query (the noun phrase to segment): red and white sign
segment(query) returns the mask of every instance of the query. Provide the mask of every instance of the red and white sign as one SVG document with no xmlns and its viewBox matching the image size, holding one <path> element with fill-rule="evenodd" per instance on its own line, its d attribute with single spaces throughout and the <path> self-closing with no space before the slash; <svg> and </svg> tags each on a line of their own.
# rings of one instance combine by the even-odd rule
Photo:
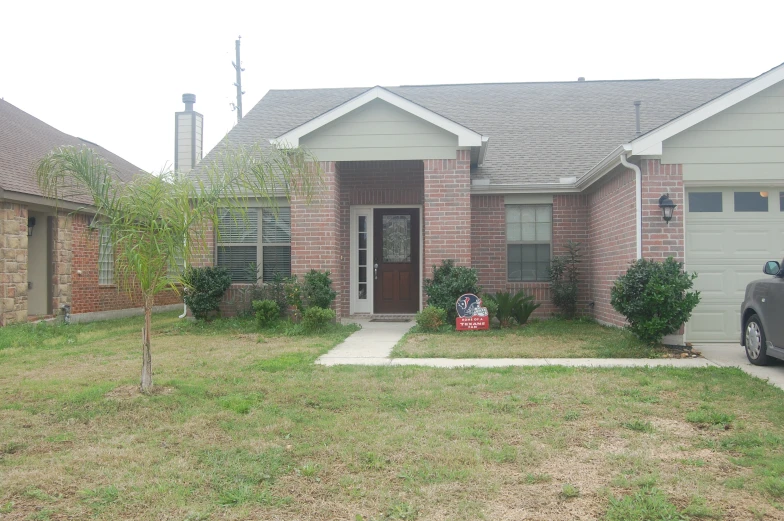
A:
<svg viewBox="0 0 784 521">
<path fill-rule="evenodd" d="M 487 309 L 481 306 L 481 299 L 475 295 L 469 293 L 461 296 L 456 303 L 456 309 L 458 316 L 456 320 L 456 328 L 459 331 L 474 330 L 485 330 L 489 329 L 489 319 Z"/>
<path fill-rule="evenodd" d="M 457 317 L 456 322 L 456 328 L 458 331 L 475 330 L 485 330 L 489 329 L 489 316 L 472 316 L 470 317 Z"/>
</svg>

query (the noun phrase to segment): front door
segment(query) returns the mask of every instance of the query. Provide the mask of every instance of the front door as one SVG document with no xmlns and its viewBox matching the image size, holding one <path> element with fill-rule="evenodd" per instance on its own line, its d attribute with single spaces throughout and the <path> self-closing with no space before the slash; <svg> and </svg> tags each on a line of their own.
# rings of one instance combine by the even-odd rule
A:
<svg viewBox="0 0 784 521">
<path fill-rule="evenodd" d="M 400 313 L 404 314 L 415 313 L 419 310 L 419 209 L 384 209 L 374 209 L 374 245 L 373 249 L 374 287 L 374 313 L 381 314 Z"/>
</svg>

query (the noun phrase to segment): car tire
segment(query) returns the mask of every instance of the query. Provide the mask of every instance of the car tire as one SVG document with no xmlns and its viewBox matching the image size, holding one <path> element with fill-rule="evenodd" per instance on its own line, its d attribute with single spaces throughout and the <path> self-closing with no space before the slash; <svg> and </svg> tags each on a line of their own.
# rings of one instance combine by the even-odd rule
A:
<svg viewBox="0 0 784 521">
<path fill-rule="evenodd" d="M 747 321 L 744 333 L 745 337 L 745 349 L 748 360 L 751 364 L 761 366 L 767 365 L 772 361 L 767 354 L 765 333 L 758 315 L 754 314 Z"/>
</svg>

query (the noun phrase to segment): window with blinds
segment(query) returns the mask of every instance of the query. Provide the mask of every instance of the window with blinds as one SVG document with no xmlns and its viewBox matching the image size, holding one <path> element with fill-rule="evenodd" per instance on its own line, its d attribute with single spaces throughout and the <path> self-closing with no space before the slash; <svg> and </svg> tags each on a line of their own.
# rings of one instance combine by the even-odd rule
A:
<svg viewBox="0 0 784 521">
<path fill-rule="evenodd" d="M 289 207 L 277 209 L 249 209 L 246 216 L 236 216 L 225 210 L 220 216 L 216 258 L 216 265 L 227 268 L 234 282 L 254 283 L 260 279 L 266 282 L 273 280 L 276 274 L 286 277 L 290 276 L 291 270 L 291 224 Z"/>
<path fill-rule="evenodd" d="M 507 205 L 506 210 L 507 266 L 509 281 L 548 281 L 551 256 L 552 224 L 552 205 Z"/>
<path fill-rule="evenodd" d="M 114 249 L 111 240 L 110 230 L 105 226 L 99 226 L 99 244 L 98 267 L 98 281 L 99 285 L 114 285 Z"/>
</svg>

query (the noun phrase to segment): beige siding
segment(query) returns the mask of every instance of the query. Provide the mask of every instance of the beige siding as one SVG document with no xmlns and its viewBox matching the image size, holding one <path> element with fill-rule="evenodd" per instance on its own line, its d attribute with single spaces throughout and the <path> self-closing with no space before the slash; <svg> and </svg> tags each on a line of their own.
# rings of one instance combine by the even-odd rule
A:
<svg viewBox="0 0 784 521">
<path fill-rule="evenodd" d="M 684 181 L 715 181 L 719 182 L 734 181 L 759 181 L 784 180 L 784 82 L 775 85 L 667 140 L 663 144 L 662 164 L 683 164 Z"/>
<path fill-rule="evenodd" d="M 301 138 L 300 145 L 308 149 L 321 161 L 400 160 L 431 159 L 454 159 L 457 146 L 457 136 L 392 105 L 382 100 L 375 100 Z"/>
</svg>

